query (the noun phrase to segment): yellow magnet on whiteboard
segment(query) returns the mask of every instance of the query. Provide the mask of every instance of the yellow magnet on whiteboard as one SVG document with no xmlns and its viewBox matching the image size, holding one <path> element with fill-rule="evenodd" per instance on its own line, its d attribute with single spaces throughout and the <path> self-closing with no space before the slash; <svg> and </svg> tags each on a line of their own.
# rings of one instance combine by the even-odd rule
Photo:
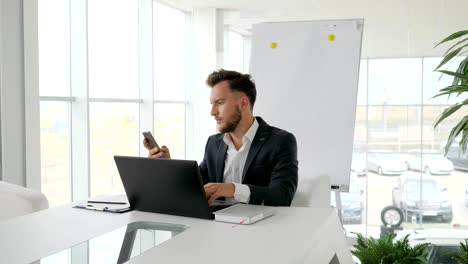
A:
<svg viewBox="0 0 468 264">
<path fill-rule="evenodd" d="M 275 49 L 277 47 L 277 43 L 275 42 L 271 42 L 270 47 L 270 48 Z"/>
<path fill-rule="evenodd" d="M 335 35 L 333 34 L 329 34 L 328 37 L 329 42 L 330 41 L 334 41 L 335 39 Z"/>
</svg>

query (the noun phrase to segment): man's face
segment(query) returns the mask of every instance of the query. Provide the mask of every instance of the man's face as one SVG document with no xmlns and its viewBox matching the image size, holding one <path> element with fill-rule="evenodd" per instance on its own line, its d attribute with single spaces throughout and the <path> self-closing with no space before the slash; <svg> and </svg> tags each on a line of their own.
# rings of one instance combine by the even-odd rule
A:
<svg viewBox="0 0 468 264">
<path fill-rule="evenodd" d="M 227 81 L 223 81 L 213 86 L 211 93 L 210 101 L 212 106 L 211 110 L 211 114 L 215 119 L 217 124 L 217 128 L 219 132 L 226 133 L 233 132 L 237 127 L 241 120 L 242 116 L 240 108 L 241 98 L 241 94 L 238 92 L 232 92 Z"/>
</svg>

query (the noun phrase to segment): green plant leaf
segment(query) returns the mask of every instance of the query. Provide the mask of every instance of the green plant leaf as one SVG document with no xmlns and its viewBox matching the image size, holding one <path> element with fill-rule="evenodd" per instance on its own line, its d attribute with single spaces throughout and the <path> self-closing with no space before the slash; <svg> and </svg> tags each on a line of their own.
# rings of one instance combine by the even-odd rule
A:
<svg viewBox="0 0 468 264">
<path fill-rule="evenodd" d="M 447 108 L 439 115 L 434 124 L 434 128 L 438 126 L 441 122 L 451 115 L 465 105 L 467 105 L 468 103 L 468 99 L 465 100 L 459 103 L 453 105 Z"/>
<path fill-rule="evenodd" d="M 456 72 L 465 76 L 467 76 L 468 70 L 468 55 L 459 65 L 456 71 Z M 452 82 L 452 85 L 457 85 L 460 81 L 462 85 L 468 83 L 466 80 L 461 80 L 460 78 L 456 77 L 455 76 Z"/>
<path fill-rule="evenodd" d="M 465 153 L 468 147 L 468 125 L 467 123 L 464 129 L 462 134 L 462 138 L 459 144 L 460 150 L 461 148 L 462 153 Z"/>
<path fill-rule="evenodd" d="M 468 76 L 464 75 L 460 73 L 446 70 L 439 70 L 437 71 L 448 75 L 449 75 L 457 77 L 464 80 L 468 80 Z"/>
<path fill-rule="evenodd" d="M 468 30 L 463 30 L 465 31 L 459 31 L 454 33 L 447 37 L 437 44 L 436 44 L 435 48 L 436 47 L 440 45 L 445 42 L 453 40 L 468 34 Z"/>
<path fill-rule="evenodd" d="M 451 51 L 456 47 L 462 43 L 468 41 L 468 38 L 466 38 L 464 39 L 460 41 L 459 41 L 448 49 L 445 53 L 446 54 L 447 54 Z M 468 45 L 468 43 L 462 46 L 463 47 L 467 47 Z"/>
<path fill-rule="evenodd" d="M 464 48 L 462 47 L 461 47 L 457 49 L 452 51 L 446 55 L 435 69 L 436 70 L 437 70 L 442 66 L 446 64 L 448 62 L 453 58 L 458 55 L 458 53 Z"/>
<path fill-rule="evenodd" d="M 394 241 L 395 234 L 390 233 L 384 237 L 379 239 L 369 238 L 364 238 L 361 234 L 357 234 L 358 238 L 357 243 L 354 250 L 352 250 L 352 254 L 360 260 L 362 264 L 416 264 L 421 263 L 423 264 L 427 262 L 427 254 L 425 250 L 429 244 L 422 244 L 411 247 L 408 238 L 409 234 L 399 241 Z"/>
<path fill-rule="evenodd" d="M 458 97 L 460 94 L 464 92 L 468 92 L 468 85 L 453 85 L 440 89 L 440 90 L 438 94 L 432 97 L 433 98 L 439 97 L 441 96 L 450 94 L 455 93 L 456 93 Z"/>
<path fill-rule="evenodd" d="M 446 156 L 452 144 L 458 135 L 467 127 L 468 123 L 468 116 L 465 116 L 451 131 L 448 138 L 445 148 L 445 156 Z"/>
</svg>

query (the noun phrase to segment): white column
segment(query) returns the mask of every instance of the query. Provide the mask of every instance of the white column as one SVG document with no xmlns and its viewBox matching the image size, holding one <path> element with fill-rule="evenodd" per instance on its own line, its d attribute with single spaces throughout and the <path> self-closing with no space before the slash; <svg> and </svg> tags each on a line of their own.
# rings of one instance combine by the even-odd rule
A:
<svg viewBox="0 0 468 264">
<path fill-rule="evenodd" d="M 40 112 L 39 89 L 39 65 L 38 22 L 38 0 L 24 0 L 24 64 L 25 86 L 25 114 L 25 135 L 26 187 L 41 191 L 41 169 L 40 136 Z"/>
<path fill-rule="evenodd" d="M 23 186 L 26 186 L 25 141 L 25 104 L 24 73 L 23 12 L 23 0 L 2 0 L 0 3 L 0 65 L 1 112 L 1 120 L 2 136 L 1 140 L 2 156 L 2 180 Z"/>
</svg>

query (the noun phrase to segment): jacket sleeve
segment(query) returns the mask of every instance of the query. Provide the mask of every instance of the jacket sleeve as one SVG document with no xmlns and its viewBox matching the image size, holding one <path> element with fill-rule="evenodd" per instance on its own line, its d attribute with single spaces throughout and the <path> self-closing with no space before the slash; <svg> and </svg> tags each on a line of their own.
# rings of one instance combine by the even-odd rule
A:
<svg viewBox="0 0 468 264">
<path fill-rule="evenodd" d="M 261 187 L 253 185 L 248 185 L 251 192 L 249 203 L 256 204 L 262 204 L 272 206 L 290 206 L 295 194 L 298 182 L 298 171 L 297 148 L 297 144 L 295 136 L 291 133 L 287 133 L 279 143 L 278 141 L 279 146 L 274 156 L 273 167 L 270 184 L 266 187 Z"/>
</svg>

